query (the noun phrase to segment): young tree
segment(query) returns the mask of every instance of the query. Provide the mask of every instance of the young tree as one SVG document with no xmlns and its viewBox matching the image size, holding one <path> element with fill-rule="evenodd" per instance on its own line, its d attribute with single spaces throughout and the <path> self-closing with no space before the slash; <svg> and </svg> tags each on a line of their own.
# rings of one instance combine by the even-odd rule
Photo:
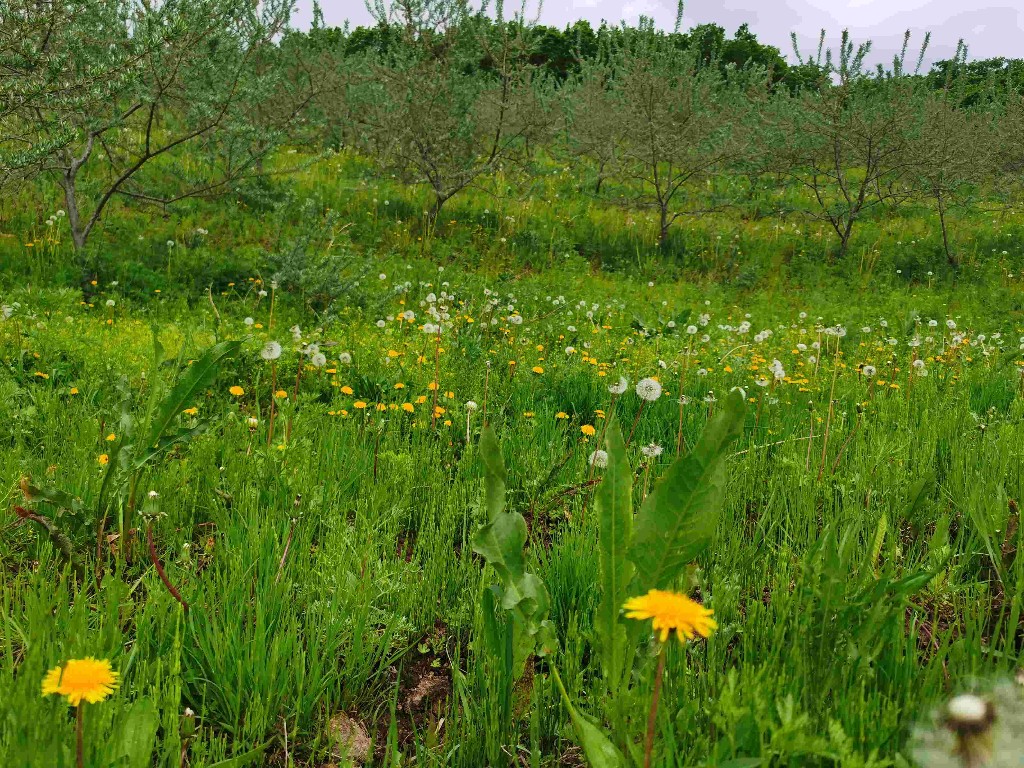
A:
<svg viewBox="0 0 1024 768">
<path fill-rule="evenodd" d="M 524 161 L 530 141 L 548 130 L 553 120 L 542 79 L 529 62 L 528 25 L 521 16 L 509 21 L 499 12 L 495 21 L 485 14 L 486 6 L 474 10 L 466 0 L 378 0 L 370 7 L 381 27 L 399 25 L 405 40 L 389 56 L 366 55 L 360 80 L 351 92 L 350 112 L 356 120 L 362 146 L 380 165 L 410 182 L 428 186 L 434 199 L 428 214 L 428 226 L 432 228 L 446 202 L 505 164 Z"/>
<path fill-rule="evenodd" d="M 963 77 L 964 70 L 952 66 L 946 69 L 946 83 L 941 89 L 923 93 L 919 101 L 917 128 L 911 135 L 909 148 L 916 184 L 921 194 L 934 203 L 940 226 L 945 257 L 951 266 L 956 266 L 959 262 L 950 238 L 948 212 L 952 209 L 965 207 L 976 199 L 974 193 L 989 174 L 992 164 L 991 116 L 987 109 L 967 107 L 964 96 L 969 86 Z M 961 43 L 955 61 L 966 63 L 966 49 Z"/>
<path fill-rule="evenodd" d="M 185 197 L 228 190 L 237 180 L 260 173 L 262 161 L 298 117 L 304 99 L 299 97 L 283 115 L 261 105 L 280 83 L 281 67 L 273 66 L 275 39 L 287 26 L 292 0 L 164 0 L 109 0 L 100 3 L 89 0 L 13 0 L 22 6 L 13 15 L 0 11 L 6 20 L 12 17 L 23 33 L 15 59 L 23 64 L 3 83 L 0 103 L 6 105 L 0 123 L 0 166 L 8 178 L 39 173 L 54 179 L 62 191 L 74 246 L 81 251 L 109 204 L 118 196 L 165 204 Z M 173 163 L 185 152 L 202 155 L 201 162 Z M 310 88 L 310 83 L 291 82 L 292 91 Z"/>
<path fill-rule="evenodd" d="M 862 67 L 871 43 L 860 44 L 856 49 L 844 30 L 837 63 L 830 50 L 809 63 L 822 77 L 815 88 L 799 90 L 795 95 L 778 94 L 773 102 L 763 146 L 776 171 L 809 192 L 810 205 L 800 209 L 806 216 L 827 223 L 837 238 L 839 259 L 847 253 L 856 222 L 875 207 L 900 203 L 910 196 L 911 159 L 907 150 L 910 130 L 916 116 L 912 79 L 904 74 L 903 64 L 907 48 L 895 61 L 892 72 L 869 73 Z M 801 66 L 806 66 L 803 57 L 796 51 Z"/>
<path fill-rule="evenodd" d="M 578 136 L 583 137 L 596 163 L 610 165 L 612 174 L 628 184 L 634 192 L 626 202 L 635 207 L 654 210 L 658 217 L 658 242 L 664 246 L 672 224 L 682 216 L 703 214 L 717 208 L 715 201 L 692 202 L 690 192 L 728 164 L 738 160 L 747 149 L 741 116 L 744 100 L 740 84 L 764 87 L 764 73 L 758 70 L 744 74 L 732 69 L 732 80 L 716 66 L 703 64 L 696 49 L 675 47 L 662 36 L 643 28 L 615 55 L 611 64 L 606 113 L 598 115 L 592 110 L 578 113 Z"/>
</svg>

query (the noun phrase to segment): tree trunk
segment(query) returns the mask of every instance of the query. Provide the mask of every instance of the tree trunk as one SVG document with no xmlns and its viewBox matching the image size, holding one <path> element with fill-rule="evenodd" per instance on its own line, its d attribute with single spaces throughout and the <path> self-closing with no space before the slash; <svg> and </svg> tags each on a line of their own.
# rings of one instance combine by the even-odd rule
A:
<svg viewBox="0 0 1024 768">
<path fill-rule="evenodd" d="M 658 241 L 659 247 L 663 249 L 665 248 L 667 241 L 669 229 L 671 222 L 669 218 L 667 208 L 663 207 L 660 210 L 660 225 Z"/>
<path fill-rule="evenodd" d="M 68 222 L 75 250 L 80 253 L 85 247 L 88 236 L 88 232 L 82 223 L 77 201 L 75 175 L 73 171 L 67 171 L 61 174 L 60 185 L 63 190 Z"/>
<path fill-rule="evenodd" d="M 951 249 L 948 233 L 948 228 L 945 215 L 945 205 L 941 190 L 936 190 L 936 197 L 938 213 L 943 242 L 944 251 L 948 264 L 953 267 L 959 266 L 958 259 Z"/>
</svg>

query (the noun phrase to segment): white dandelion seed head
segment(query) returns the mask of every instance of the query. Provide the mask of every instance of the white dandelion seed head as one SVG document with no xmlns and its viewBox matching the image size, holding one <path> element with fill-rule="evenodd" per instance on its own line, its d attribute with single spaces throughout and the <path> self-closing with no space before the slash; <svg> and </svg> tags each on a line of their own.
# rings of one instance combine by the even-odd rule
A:
<svg viewBox="0 0 1024 768">
<path fill-rule="evenodd" d="M 663 453 L 663 447 L 655 443 L 652 443 L 641 447 L 641 452 L 645 457 L 650 459 L 657 458 Z"/>
<path fill-rule="evenodd" d="M 320 368 L 325 366 L 327 361 L 325 355 L 321 352 L 315 352 L 311 357 L 311 362 L 315 367 Z"/>
<path fill-rule="evenodd" d="M 869 378 L 872 378 L 876 375 L 877 371 L 876 367 L 872 365 L 865 365 L 862 370 L 864 375 Z"/>
<path fill-rule="evenodd" d="M 279 359 L 282 353 L 282 347 L 277 341 L 268 341 L 264 346 L 260 354 L 265 361 L 273 361 Z"/>
<path fill-rule="evenodd" d="M 608 455 L 606 451 L 602 450 L 596 450 L 590 454 L 588 461 L 591 466 L 603 469 L 607 467 L 608 461 Z"/>
<path fill-rule="evenodd" d="M 340 363 L 345 365 L 349 365 L 352 361 L 352 355 L 348 352 L 341 352 L 338 358 Z"/>
<path fill-rule="evenodd" d="M 478 408 L 478 404 L 474 401 L 471 400 L 466 402 L 465 407 L 468 412 L 475 412 Z"/>
<path fill-rule="evenodd" d="M 652 402 L 658 399 L 662 393 L 662 384 L 655 379 L 648 377 L 639 381 L 636 386 L 635 390 L 638 396 L 643 400 L 648 402 Z"/>
<path fill-rule="evenodd" d="M 246 317 L 243 322 L 247 327 L 251 327 L 253 326 L 255 322 L 254 318 L 250 317 Z"/>
<path fill-rule="evenodd" d="M 620 377 L 618 382 L 608 386 L 608 391 L 614 395 L 620 395 L 624 393 L 628 387 L 628 380 L 624 377 Z"/>
</svg>

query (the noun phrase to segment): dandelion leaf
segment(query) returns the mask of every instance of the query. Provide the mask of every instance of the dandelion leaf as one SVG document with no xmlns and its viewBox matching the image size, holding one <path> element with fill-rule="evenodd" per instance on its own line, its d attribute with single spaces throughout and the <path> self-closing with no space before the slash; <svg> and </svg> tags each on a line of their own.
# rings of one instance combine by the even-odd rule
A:
<svg viewBox="0 0 1024 768">
<path fill-rule="evenodd" d="M 626 631 L 620 617 L 621 608 L 627 597 L 627 590 L 633 575 L 633 566 L 627 556 L 632 534 L 633 518 L 632 503 L 633 479 L 618 421 L 612 421 L 608 426 L 606 439 L 608 463 L 603 479 L 596 492 L 595 504 L 599 522 L 599 547 L 602 596 L 595 619 L 602 666 L 609 690 L 616 692 L 623 678 L 625 663 Z"/>
<path fill-rule="evenodd" d="M 733 390 L 724 400 L 723 407 L 707 426 L 697 444 L 689 454 L 676 460 L 642 506 L 637 516 L 630 556 L 637 572 L 642 590 L 669 587 L 685 566 L 704 550 L 713 537 L 724 500 L 726 477 L 726 459 L 728 447 L 742 432 L 745 413 L 744 394 L 739 390 Z"/>
</svg>

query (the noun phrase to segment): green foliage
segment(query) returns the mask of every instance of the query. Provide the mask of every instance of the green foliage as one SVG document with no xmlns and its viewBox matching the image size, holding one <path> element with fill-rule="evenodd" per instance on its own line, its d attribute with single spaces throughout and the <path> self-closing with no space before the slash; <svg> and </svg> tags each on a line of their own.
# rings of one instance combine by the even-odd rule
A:
<svg viewBox="0 0 1024 768">
<path fill-rule="evenodd" d="M 503 510 L 506 477 L 499 444 L 490 425 L 484 427 L 480 444 L 485 470 L 485 495 L 489 521 L 476 532 L 473 539 L 473 551 L 482 556 L 498 575 L 500 582 L 490 588 L 499 607 L 510 616 L 512 631 L 512 675 L 515 680 L 522 676 L 527 660 L 535 653 L 543 657 L 552 652 L 554 645 L 553 626 L 548 618 L 550 600 L 543 582 L 534 574 L 526 570 L 523 550 L 527 537 L 526 521 L 520 513 Z M 490 615 L 487 604 L 485 600 L 485 615 Z"/>
<path fill-rule="evenodd" d="M 690 453 L 676 461 L 640 508 L 628 555 L 636 568 L 642 590 L 668 588 L 690 562 L 708 546 L 716 531 L 720 512 L 725 496 L 727 448 L 742 433 L 745 415 L 744 393 L 740 388 L 729 393 L 716 417 L 709 422 L 699 441 Z"/>
<path fill-rule="evenodd" d="M 612 694 L 617 693 L 629 671 L 626 655 L 626 630 L 620 618 L 622 606 L 628 596 L 634 572 L 634 563 L 627 554 L 633 539 L 633 478 L 618 421 L 613 421 L 607 429 L 608 465 L 595 496 L 595 508 L 599 522 L 598 540 L 599 544 L 601 580 L 601 599 L 594 622 L 606 685 Z"/>
</svg>

